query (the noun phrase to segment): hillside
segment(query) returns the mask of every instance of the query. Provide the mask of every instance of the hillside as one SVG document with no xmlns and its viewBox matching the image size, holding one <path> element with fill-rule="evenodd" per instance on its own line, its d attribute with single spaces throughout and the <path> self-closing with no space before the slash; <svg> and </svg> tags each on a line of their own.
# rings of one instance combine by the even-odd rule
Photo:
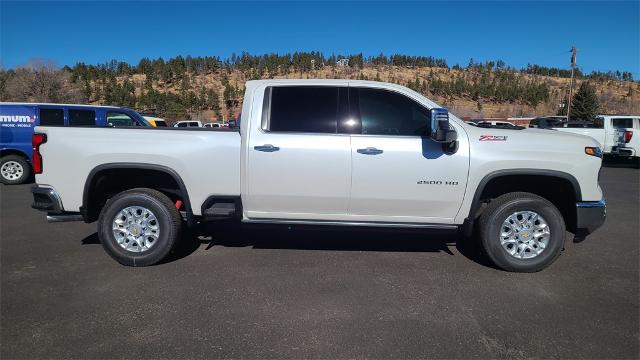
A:
<svg viewBox="0 0 640 360">
<path fill-rule="evenodd" d="M 252 56 L 247 54 L 224 61 L 210 57 L 199 58 L 179 57 L 166 61 L 143 59 L 135 66 L 120 62 L 97 65 L 78 64 L 58 71 L 61 78 L 58 91 L 43 92 L 25 88 L 23 78 L 39 70 L 35 67 L 8 72 L 4 71 L 0 80 L 1 99 L 17 101 L 68 101 L 127 106 L 142 112 L 152 112 L 171 120 L 190 118 L 208 121 L 232 118 L 240 110 L 244 81 L 265 78 L 321 78 L 361 79 L 392 82 L 406 86 L 422 93 L 461 116 L 471 118 L 550 115 L 559 113 L 560 105 L 567 96 L 570 80 L 567 70 L 541 67 L 534 65 L 519 70 L 507 67 L 500 61 L 449 67 L 444 60 L 429 57 L 383 56 L 365 59 L 360 55 L 345 57 L 350 65 L 334 56 L 327 58 L 314 52 L 289 55 L 274 55 Z M 626 72 L 593 73 L 586 75 L 578 71 L 574 92 L 583 81 L 589 81 L 597 90 L 601 113 L 640 113 L 640 83 L 631 80 L 631 74 Z"/>
</svg>

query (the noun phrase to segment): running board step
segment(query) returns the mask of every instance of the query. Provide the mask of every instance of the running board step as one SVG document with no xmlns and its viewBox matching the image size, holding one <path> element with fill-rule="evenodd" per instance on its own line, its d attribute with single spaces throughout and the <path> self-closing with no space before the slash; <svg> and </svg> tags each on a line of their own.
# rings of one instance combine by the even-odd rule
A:
<svg viewBox="0 0 640 360">
<path fill-rule="evenodd" d="M 236 212 L 236 208 L 235 203 L 214 203 L 212 206 L 206 209 L 203 214 L 205 217 L 222 218 L 226 218 L 235 216 Z"/>
</svg>

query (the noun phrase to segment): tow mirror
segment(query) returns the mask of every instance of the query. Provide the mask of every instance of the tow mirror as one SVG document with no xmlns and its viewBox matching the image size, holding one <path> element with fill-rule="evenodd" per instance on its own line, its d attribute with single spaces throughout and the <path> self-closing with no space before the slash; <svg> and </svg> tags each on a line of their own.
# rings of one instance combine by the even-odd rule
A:
<svg viewBox="0 0 640 360">
<path fill-rule="evenodd" d="M 444 108 L 434 108 L 431 111 L 430 138 L 434 141 L 440 143 L 452 143 L 456 141 L 457 137 L 456 131 L 452 129 L 449 124 L 449 111 Z"/>
</svg>

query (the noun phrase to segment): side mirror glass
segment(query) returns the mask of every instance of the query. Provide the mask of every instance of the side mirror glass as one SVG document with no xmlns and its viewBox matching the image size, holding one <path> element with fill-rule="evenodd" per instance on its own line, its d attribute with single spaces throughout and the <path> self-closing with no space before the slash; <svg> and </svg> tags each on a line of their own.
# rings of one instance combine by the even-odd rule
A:
<svg viewBox="0 0 640 360">
<path fill-rule="evenodd" d="M 457 137 L 455 130 L 451 129 L 449 123 L 449 111 L 444 108 L 434 108 L 430 110 L 431 114 L 430 134 L 430 138 L 434 141 L 440 143 L 451 143 L 456 141 Z"/>
</svg>

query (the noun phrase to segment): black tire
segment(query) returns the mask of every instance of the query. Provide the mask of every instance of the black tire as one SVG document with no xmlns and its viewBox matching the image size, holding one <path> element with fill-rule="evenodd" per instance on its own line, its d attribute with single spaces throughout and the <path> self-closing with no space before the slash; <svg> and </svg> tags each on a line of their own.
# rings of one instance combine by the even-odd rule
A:
<svg viewBox="0 0 640 360">
<path fill-rule="evenodd" d="M 32 174 L 32 170 L 30 165 L 28 161 L 23 157 L 19 155 L 9 155 L 3 156 L 0 160 L 0 169 L 3 169 L 6 163 L 13 162 L 17 163 L 22 169 L 22 173 L 19 177 L 14 179 L 6 178 L 4 172 L 0 173 L 0 181 L 4 184 L 11 185 L 15 185 L 22 184 L 28 181 Z"/>
<path fill-rule="evenodd" d="M 181 217 L 175 206 L 167 196 L 158 191 L 145 188 L 136 188 L 120 193 L 108 200 L 100 214 L 98 222 L 98 232 L 99 238 L 106 252 L 122 265 L 131 266 L 147 266 L 157 264 L 167 257 L 180 235 Z M 140 206 L 150 210 L 157 218 L 159 230 L 159 234 L 155 244 L 142 252 L 135 252 L 127 250 L 120 246 L 113 233 L 112 226 L 114 220 L 118 213 L 129 206 Z"/>
<path fill-rule="evenodd" d="M 479 222 L 480 237 L 485 253 L 494 264 L 503 270 L 515 272 L 536 272 L 545 268 L 554 262 L 562 252 L 566 235 L 566 228 L 564 220 L 559 210 L 549 201 L 534 194 L 523 192 L 515 192 L 506 194 L 492 200 L 480 217 Z M 530 259 L 518 259 L 507 252 L 500 243 L 500 234 L 504 221 L 514 212 L 527 210 L 535 212 L 545 219 L 549 227 L 550 235 L 548 244 L 540 254 Z"/>
</svg>

